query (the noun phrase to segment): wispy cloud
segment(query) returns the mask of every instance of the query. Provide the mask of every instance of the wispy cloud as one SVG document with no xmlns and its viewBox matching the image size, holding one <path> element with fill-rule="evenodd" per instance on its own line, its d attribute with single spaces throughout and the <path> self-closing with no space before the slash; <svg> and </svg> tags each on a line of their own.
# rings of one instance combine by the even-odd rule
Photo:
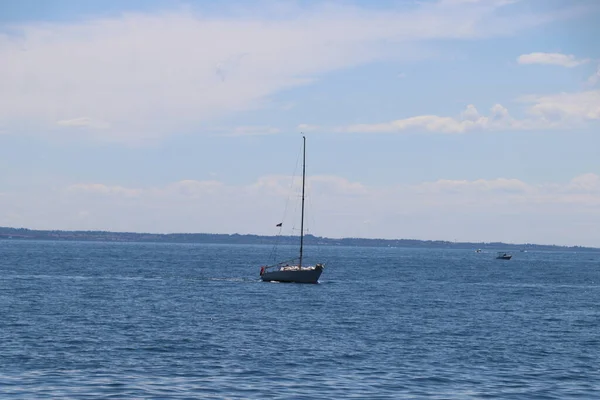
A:
<svg viewBox="0 0 600 400">
<path fill-rule="evenodd" d="M 79 117 L 81 118 L 76 118 L 64 120 L 57 121 L 57 125 L 65 127 L 76 127 L 85 128 L 83 127 L 98 129 L 106 129 L 110 127 L 108 123 L 101 121 L 94 120 L 90 118 L 84 117 Z"/>
<path fill-rule="evenodd" d="M 421 115 L 387 122 L 370 124 L 358 124 L 337 128 L 337 132 L 376 133 L 388 133 L 408 131 L 422 131 L 446 134 L 458 134 L 476 131 L 540 130 L 541 129 L 568 129 L 579 126 L 589 121 L 600 120 L 600 89 L 582 92 L 572 93 L 562 93 L 554 95 L 540 96 L 534 95 L 520 97 L 519 102 L 532 104 L 525 109 L 530 116 L 526 118 L 518 119 L 511 116 L 507 108 L 499 104 L 494 105 L 490 110 L 488 115 L 481 115 L 474 105 L 470 105 L 457 117 L 430 115 Z"/>
<path fill-rule="evenodd" d="M 277 128 L 265 126 L 242 126 L 229 129 L 223 129 L 224 136 L 258 136 L 278 134 L 282 131 Z"/>
<path fill-rule="evenodd" d="M 589 77 L 587 83 L 591 86 L 595 86 L 600 80 L 600 64 L 599 64 L 596 71 L 593 75 Z"/>
<path fill-rule="evenodd" d="M 499 11 L 508 1 L 443 1 L 434 3 L 429 2 L 403 11 L 366 9 L 345 5 L 323 5 L 278 12 L 275 19 L 267 8 L 248 14 L 232 16 L 208 16 L 190 11 L 147 15 L 135 14 L 70 23 L 30 24 L 11 28 L 17 35 L 0 35 L 0 117 L 11 129 L 21 127 L 24 120 L 40 129 L 58 125 L 91 130 L 90 135 L 116 141 L 144 140 L 182 132 L 196 131 L 199 125 L 239 111 L 261 107 L 269 96 L 292 87 L 309 84 L 326 72 L 388 58 L 415 57 L 406 50 L 416 42 L 439 39 L 473 39 L 509 34 L 550 20 L 547 15 L 519 13 L 519 18 L 511 19 Z M 93 121 L 101 121 L 105 129 L 99 130 Z"/>
<path fill-rule="evenodd" d="M 300 124 L 297 126 L 297 130 L 303 132 L 309 132 L 316 131 L 320 129 L 320 126 L 309 124 Z"/>
<path fill-rule="evenodd" d="M 553 53 L 536 52 L 522 55 L 517 58 L 517 62 L 520 64 L 535 64 L 556 65 L 569 68 L 575 67 L 589 62 L 589 59 L 580 59 L 573 55 L 567 55 L 559 53 Z"/>
<path fill-rule="evenodd" d="M 570 123 L 594 120 L 600 120 L 600 90 L 591 90 L 589 91 L 570 93 L 561 93 L 553 95 L 543 95 L 525 96 L 520 99 L 521 101 L 534 104 L 527 109 L 529 113 L 543 121 L 551 121 L 559 123 L 564 123 L 565 128 L 571 126 Z"/>
<path fill-rule="evenodd" d="M 69 186 L 67 189 L 68 192 L 79 193 L 89 193 L 99 195 L 113 195 L 130 197 L 134 197 L 140 195 L 143 191 L 139 189 L 126 188 L 121 186 L 113 186 L 97 183 L 90 184 L 77 184 Z"/>
<path fill-rule="evenodd" d="M 442 179 L 414 184 L 370 185 L 333 175 L 309 176 L 310 216 L 307 221 L 311 233 L 328 236 L 389 237 L 420 237 L 426 239 L 453 239 L 456 232 L 454 222 L 460 221 L 464 240 L 516 240 L 520 237 L 527 241 L 527 236 L 540 227 L 547 232 L 535 235 L 542 241 L 564 244 L 564 230 L 578 233 L 571 235 L 572 244 L 600 244 L 597 240 L 598 226 L 600 222 L 600 175 L 587 172 L 568 181 L 534 184 L 514 178 L 478 179 Z M 291 192 L 299 188 L 289 186 L 293 179 L 288 176 L 264 176 L 253 182 L 233 186 L 216 180 L 182 180 L 161 186 L 129 187 L 99 183 L 76 184 L 57 191 L 41 192 L 36 197 L 12 192 L 0 197 L 0 225 L 16 225 L 36 228 L 89 229 L 164 232 L 205 232 L 274 234 L 272 221 L 279 222 Z M 292 203 L 284 217 L 284 227 L 292 232 L 298 216 Z M 498 229 L 488 230 L 483 226 L 491 221 L 497 229 L 508 224 L 505 237 Z M 577 221 L 597 222 L 582 232 Z M 519 218 L 507 220 L 504 216 L 519 212 Z M 558 220 L 561 228 L 552 235 Z M 369 224 L 355 223 L 369 220 Z"/>
<path fill-rule="evenodd" d="M 463 133 L 474 130 L 485 129 L 490 129 L 500 126 L 507 126 L 511 124 L 513 120 L 509 116 L 507 111 L 503 106 L 499 105 L 494 106 L 489 117 L 480 115 L 475 106 L 469 105 L 459 118 L 438 116 L 434 115 L 424 115 L 406 118 L 388 122 L 372 124 L 357 124 L 346 127 L 338 128 L 338 131 L 345 132 L 380 133 L 398 132 L 408 130 L 420 130 L 439 133 Z"/>
</svg>

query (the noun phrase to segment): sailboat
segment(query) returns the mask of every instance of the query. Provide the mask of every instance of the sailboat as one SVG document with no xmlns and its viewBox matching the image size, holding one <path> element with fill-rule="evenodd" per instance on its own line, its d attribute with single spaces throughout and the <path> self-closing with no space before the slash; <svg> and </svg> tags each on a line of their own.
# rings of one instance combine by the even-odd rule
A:
<svg viewBox="0 0 600 400">
<path fill-rule="evenodd" d="M 266 266 L 261 266 L 260 275 L 262 281 L 292 282 L 295 283 L 317 283 L 325 266 L 320 263 L 313 265 L 303 265 L 303 250 L 304 228 L 305 189 L 306 171 L 305 165 L 306 157 L 306 139 L 303 135 L 303 154 L 302 177 L 302 190 L 301 213 L 300 243 L 299 258 L 281 262 L 274 265 Z M 298 262 L 295 264 L 296 259 Z"/>
</svg>

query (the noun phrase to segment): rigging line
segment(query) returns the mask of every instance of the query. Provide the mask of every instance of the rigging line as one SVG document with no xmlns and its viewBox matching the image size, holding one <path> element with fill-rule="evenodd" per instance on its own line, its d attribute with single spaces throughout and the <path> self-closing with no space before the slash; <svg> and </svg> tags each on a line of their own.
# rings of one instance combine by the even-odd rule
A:
<svg viewBox="0 0 600 400">
<path fill-rule="evenodd" d="M 300 158 L 301 152 L 298 154 L 292 177 L 292 180 L 290 184 L 290 189 L 288 193 L 291 193 L 293 189 L 296 177 L 296 175 Z M 288 194 L 285 205 L 284 210 L 283 220 L 284 219 L 287 212 L 288 207 L 291 194 Z"/>
<path fill-rule="evenodd" d="M 302 153 L 301 149 L 299 153 L 298 153 L 290 185 L 290 189 L 289 189 L 284 208 L 283 215 L 281 221 L 282 222 L 284 221 L 286 216 L 289 203 L 292 193 L 300 159 Z M 283 224 L 279 228 L 271 253 L 269 257 L 270 258 L 276 259 L 277 255 L 277 247 L 278 247 L 283 229 Z M 292 230 L 294 229 L 295 225 L 293 225 Z"/>
</svg>

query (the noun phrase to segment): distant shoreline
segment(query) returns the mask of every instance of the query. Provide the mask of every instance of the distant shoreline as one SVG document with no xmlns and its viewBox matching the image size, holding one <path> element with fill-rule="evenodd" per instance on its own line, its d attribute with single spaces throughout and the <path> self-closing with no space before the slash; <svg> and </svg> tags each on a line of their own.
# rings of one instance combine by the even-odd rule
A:
<svg viewBox="0 0 600 400">
<path fill-rule="evenodd" d="M 168 234 L 125 232 L 91 231 L 35 230 L 23 228 L 0 227 L 0 239 L 19 240 L 40 240 L 73 241 L 167 243 L 202 243 L 225 244 L 266 244 L 297 245 L 299 240 L 298 236 L 271 236 L 247 234 L 176 233 Z M 318 237 L 306 234 L 303 242 L 307 245 L 347 246 L 360 247 L 394 247 L 415 248 L 420 247 L 439 248 L 472 249 L 513 251 L 546 250 L 575 251 L 600 251 L 600 248 L 577 246 L 546 245 L 526 243 L 520 244 L 511 244 L 499 242 L 456 242 L 436 240 L 397 239 L 335 238 Z"/>
</svg>

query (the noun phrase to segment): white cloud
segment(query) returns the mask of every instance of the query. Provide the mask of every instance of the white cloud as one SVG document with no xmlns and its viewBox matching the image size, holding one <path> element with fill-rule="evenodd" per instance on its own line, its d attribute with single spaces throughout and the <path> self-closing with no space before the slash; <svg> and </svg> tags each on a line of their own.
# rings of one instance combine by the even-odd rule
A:
<svg viewBox="0 0 600 400">
<path fill-rule="evenodd" d="M 237 127 L 229 130 L 225 130 L 226 133 L 223 135 L 232 136 L 248 136 L 269 135 L 276 134 L 281 132 L 281 130 L 277 128 L 265 126 L 243 126 Z"/>
<path fill-rule="evenodd" d="M 198 131 L 198 126 L 229 114 L 262 106 L 268 97 L 282 90 L 312 82 L 325 72 L 391 57 L 402 59 L 414 57 L 415 42 L 437 39 L 459 39 L 511 34 L 522 28 L 548 21 L 547 16 L 527 15 L 512 20 L 496 12 L 504 1 L 468 3 L 446 1 L 442 3 L 426 3 L 406 11 L 378 11 L 346 6 L 318 6 L 298 9 L 290 6 L 272 19 L 271 9 L 253 10 L 254 14 L 222 17 L 208 16 L 188 11 L 149 15 L 131 14 L 110 18 L 100 18 L 69 24 L 47 23 L 11 27 L 12 34 L 0 34 L 0 121 L 16 133 L 23 133 L 26 120 L 28 131 L 44 132 L 51 128 L 70 129 L 76 126 L 91 136 L 114 141 L 134 141 L 157 138 L 179 132 Z"/>
<path fill-rule="evenodd" d="M 513 118 L 505 107 L 499 104 L 494 105 L 490 110 L 488 115 L 481 115 L 474 105 L 468 105 L 459 117 L 452 117 L 432 115 L 422 115 L 388 122 L 371 124 L 359 124 L 336 128 L 337 132 L 384 133 L 389 133 L 405 131 L 424 131 L 436 133 L 457 134 L 478 131 L 538 130 L 545 129 L 567 129 L 582 125 L 586 122 L 600 120 L 600 90 L 593 90 L 584 92 L 566 93 L 544 96 L 524 96 L 519 99 L 520 102 L 531 104 L 526 110 L 530 117 L 522 119 Z"/>
<path fill-rule="evenodd" d="M 587 79 L 589 80 L 587 81 L 590 86 L 595 86 L 600 80 L 600 63 L 595 73 Z"/>
<path fill-rule="evenodd" d="M 57 121 L 57 125 L 68 127 L 87 127 L 97 129 L 106 129 L 110 127 L 108 123 L 100 121 L 96 121 L 90 118 L 84 117 L 77 118 Z"/>
<path fill-rule="evenodd" d="M 353 182 L 341 177 L 329 175 L 313 175 L 306 178 L 306 190 L 336 196 L 358 196 L 363 195 L 367 192 L 365 186 L 357 182 Z M 254 192 L 264 192 L 263 195 L 283 197 L 290 195 L 290 191 L 294 191 L 298 195 L 301 191 L 301 181 L 300 177 L 293 177 L 282 175 L 268 175 L 258 179 L 257 182 L 250 186 Z"/>
<path fill-rule="evenodd" d="M 503 5 L 512 4 L 522 0 L 441 0 L 439 4 L 446 5 L 459 5 L 468 4 L 473 5 L 487 3 L 485 4 Z"/>
<path fill-rule="evenodd" d="M 321 129 L 322 128 L 316 125 L 306 124 L 299 124 L 297 127 L 298 131 L 303 132 L 309 132 L 316 131 Z"/>
<path fill-rule="evenodd" d="M 579 176 L 572 179 L 568 187 L 569 191 L 583 192 L 594 193 L 600 193 L 600 176 L 592 173 L 588 173 Z"/>
<path fill-rule="evenodd" d="M 310 233 L 332 237 L 373 237 L 487 241 L 497 240 L 546 243 L 600 245 L 600 174 L 587 173 L 562 183 L 532 184 L 513 178 L 481 179 L 472 180 L 446 179 L 410 185 L 370 186 L 338 176 L 309 176 L 306 224 Z M 73 185 L 61 190 L 52 190 L 34 195 L 12 192 L 0 197 L 0 226 L 18 226 L 47 229 L 89 229 L 154 232 L 200 232 L 276 234 L 274 224 L 284 221 L 284 234 L 297 234 L 299 215 L 298 181 L 292 186 L 290 176 L 265 176 L 252 183 L 235 186 L 213 180 L 204 181 L 184 180 L 158 187 L 127 187 L 94 183 Z"/>
<path fill-rule="evenodd" d="M 491 108 L 489 116 L 480 115 L 477 109 L 472 105 L 468 105 L 459 118 L 430 115 L 417 116 L 385 123 L 369 124 L 358 124 L 336 129 L 341 132 L 387 133 L 409 130 L 424 131 L 453 134 L 486 129 L 499 129 L 510 126 L 517 125 L 517 122 L 509 116 L 507 109 L 498 104 Z"/>
<path fill-rule="evenodd" d="M 589 62 L 589 59 L 579 59 L 573 55 L 567 55 L 559 53 L 553 53 L 535 52 L 533 53 L 525 54 L 518 57 L 517 60 L 519 64 L 537 64 L 556 65 L 565 67 L 570 68 L 578 66 Z"/>
<path fill-rule="evenodd" d="M 562 93 L 553 95 L 541 96 L 524 96 L 521 101 L 534 104 L 529 108 L 528 112 L 543 121 L 561 121 L 565 122 L 597 120 L 600 119 L 600 90 L 591 90 L 577 93 Z"/>
<path fill-rule="evenodd" d="M 427 182 L 418 186 L 419 190 L 425 193 L 454 193 L 465 194 L 466 191 L 487 192 L 524 193 L 530 192 L 531 188 L 525 183 L 517 179 L 497 178 L 499 179 L 488 180 L 480 179 L 472 181 L 464 180 L 440 180 L 433 182 Z"/>
<path fill-rule="evenodd" d="M 358 182 L 353 182 L 341 177 L 329 175 L 323 175 L 319 176 L 313 176 L 306 180 L 308 189 L 322 194 L 326 193 L 337 196 L 360 196 L 368 194 L 366 186 Z"/>
<path fill-rule="evenodd" d="M 142 189 L 132 189 L 119 186 L 110 186 L 102 184 L 94 183 L 96 184 L 75 184 L 68 187 L 67 191 L 71 192 L 80 193 L 85 193 L 105 195 L 113 195 L 129 197 L 134 197 L 139 195 L 142 193 Z"/>
</svg>

